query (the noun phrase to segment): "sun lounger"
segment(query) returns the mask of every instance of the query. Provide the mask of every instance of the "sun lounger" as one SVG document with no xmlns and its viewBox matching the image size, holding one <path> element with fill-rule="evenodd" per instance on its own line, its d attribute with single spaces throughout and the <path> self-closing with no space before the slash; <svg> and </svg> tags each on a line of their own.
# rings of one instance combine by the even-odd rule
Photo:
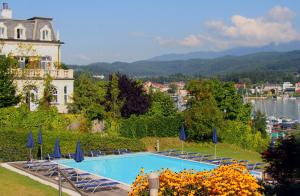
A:
<svg viewBox="0 0 300 196">
<path fill-rule="evenodd" d="M 64 157 L 69 159 L 73 159 L 75 155 L 74 153 L 67 153 L 69 154 L 65 154 Z"/>
<path fill-rule="evenodd" d="M 90 179 L 91 175 L 90 173 L 81 173 L 73 172 L 75 173 L 71 173 L 67 174 L 67 178 L 72 181 L 78 182 L 83 181 L 89 179 Z"/>
<path fill-rule="evenodd" d="M 127 149 L 120 149 L 118 150 L 122 153 L 120 154 L 131 153 L 131 151 Z"/>
<path fill-rule="evenodd" d="M 27 162 L 23 164 L 23 167 L 27 169 L 35 166 L 40 166 L 42 164 L 48 164 L 51 162 L 47 161 L 35 161 L 33 162 Z"/>
<path fill-rule="evenodd" d="M 98 157 L 104 155 L 106 154 L 101 151 L 94 150 L 90 150 L 87 155 L 91 157 Z"/>
<path fill-rule="evenodd" d="M 250 161 L 246 160 L 240 160 L 238 161 L 234 161 L 222 162 L 222 165 L 226 165 L 237 164 L 244 164 L 242 163 L 246 164 Z"/>
<path fill-rule="evenodd" d="M 104 183 L 100 182 L 98 183 L 86 184 L 83 188 L 83 190 L 87 192 L 90 191 L 93 193 L 98 189 L 107 189 L 107 188 L 111 189 L 120 183 L 116 182 L 112 182 Z"/>
<path fill-rule="evenodd" d="M 250 170 L 254 170 L 258 167 L 265 165 L 266 164 L 262 163 L 256 162 L 258 163 L 250 164 L 246 164 L 247 169 Z"/>
<path fill-rule="evenodd" d="M 157 152 L 157 154 L 161 154 L 166 155 L 172 153 L 179 152 L 179 150 L 173 150 L 175 149 L 171 150 L 161 151 Z"/>
<path fill-rule="evenodd" d="M 46 172 L 45 176 L 49 176 L 49 177 L 58 175 L 57 167 L 54 167 L 50 169 Z M 67 174 L 73 174 L 75 172 L 74 168 L 60 168 L 61 171 Z"/>
<path fill-rule="evenodd" d="M 194 156 L 189 157 L 187 158 L 192 160 L 199 161 L 203 161 L 203 160 L 208 158 L 209 157 L 214 156 L 212 155 L 208 155 L 202 154 L 204 155 Z"/>
<path fill-rule="evenodd" d="M 203 160 L 206 162 L 219 165 L 221 163 L 224 161 L 228 160 L 232 160 L 232 158 L 220 158 L 216 159 L 211 159 Z"/>
<path fill-rule="evenodd" d="M 39 171 L 49 171 L 55 169 L 53 168 L 57 168 L 57 164 L 55 163 L 50 163 L 48 164 L 42 164 L 39 166 L 31 167 L 30 169 L 36 172 Z"/>
<path fill-rule="evenodd" d="M 82 188 L 86 185 L 89 184 L 96 183 L 105 182 L 109 182 L 110 180 L 104 178 L 102 179 L 97 179 L 83 180 L 75 182 L 75 186 L 81 189 Z"/>
</svg>

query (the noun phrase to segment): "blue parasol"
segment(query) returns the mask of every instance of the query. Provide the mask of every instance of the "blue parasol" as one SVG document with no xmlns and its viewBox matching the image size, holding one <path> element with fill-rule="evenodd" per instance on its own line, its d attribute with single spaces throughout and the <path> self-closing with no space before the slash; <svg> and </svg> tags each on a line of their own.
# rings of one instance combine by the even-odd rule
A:
<svg viewBox="0 0 300 196">
<path fill-rule="evenodd" d="M 54 148 L 53 157 L 56 158 L 61 158 L 61 153 L 59 141 L 59 140 L 57 136 Z"/>
<path fill-rule="evenodd" d="M 78 140 L 76 147 L 76 151 L 74 156 L 74 160 L 77 162 L 80 162 L 84 160 L 84 157 L 83 152 L 81 148 L 80 142 Z"/>
</svg>

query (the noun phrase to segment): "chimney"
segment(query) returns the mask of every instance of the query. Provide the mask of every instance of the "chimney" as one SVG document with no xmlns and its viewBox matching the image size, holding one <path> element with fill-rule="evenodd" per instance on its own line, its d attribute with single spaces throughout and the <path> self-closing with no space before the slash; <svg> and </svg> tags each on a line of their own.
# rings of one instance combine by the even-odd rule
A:
<svg viewBox="0 0 300 196">
<path fill-rule="evenodd" d="M 3 19 L 12 19 L 12 11 L 10 8 L 9 10 L 8 3 L 4 3 L 2 4 L 1 17 Z"/>
</svg>

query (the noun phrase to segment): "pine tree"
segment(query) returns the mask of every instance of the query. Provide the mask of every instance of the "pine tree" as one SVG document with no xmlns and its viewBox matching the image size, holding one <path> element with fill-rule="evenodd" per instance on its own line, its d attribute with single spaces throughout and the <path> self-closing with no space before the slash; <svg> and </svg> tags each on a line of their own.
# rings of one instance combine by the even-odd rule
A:
<svg viewBox="0 0 300 196">
<path fill-rule="evenodd" d="M 20 96 L 16 94 L 16 87 L 13 81 L 14 80 L 13 75 L 11 72 L 10 67 L 9 59 L 3 56 L 1 56 L 0 59 L 0 108 L 5 107 L 13 106 L 19 103 L 20 99 Z"/>
</svg>

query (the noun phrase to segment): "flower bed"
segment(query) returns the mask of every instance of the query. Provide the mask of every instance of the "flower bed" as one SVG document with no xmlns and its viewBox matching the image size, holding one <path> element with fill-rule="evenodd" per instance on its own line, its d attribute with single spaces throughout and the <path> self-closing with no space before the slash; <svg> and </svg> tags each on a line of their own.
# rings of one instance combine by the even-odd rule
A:
<svg viewBox="0 0 300 196">
<path fill-rule="evenodd" d="M 163 170 L 160 174 L 159 178 L 160 182 L 159 195 L 186 195 L 190 196 L 197 195 L 261 195 L 262 187 L 258 183 L 255 177 L 250 174 L 246 167 L 236 164 L 232 164 L 234 165 L 221 166 L 213 170 L 209 171 L 196 172 L 191 170 L 185 170 L 178 173 L 173 172 L 170 170 Z M 147 176 L 142 169 L 132 186 L 129 195 L 133 196 L 142 195 L 149 195 L 149 185 Z"/>
</svg>

